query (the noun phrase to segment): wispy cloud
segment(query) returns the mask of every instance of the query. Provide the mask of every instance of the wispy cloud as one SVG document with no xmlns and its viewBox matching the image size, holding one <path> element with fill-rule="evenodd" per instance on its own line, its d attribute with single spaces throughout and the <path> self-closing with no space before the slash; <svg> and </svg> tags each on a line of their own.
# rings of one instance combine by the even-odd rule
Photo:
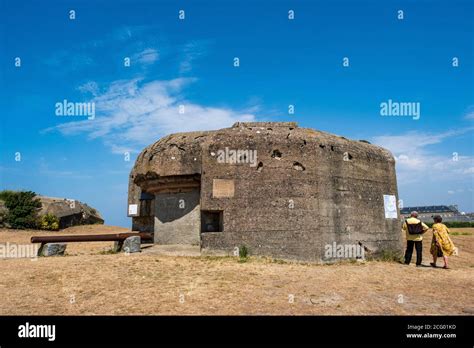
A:
<svg viewBox="0 0 474 348">
<path fill-rule="evenodd" d="M 107 41 L 112 40 L 122 41 L 127 41 L 133 38 L 141 37 L 153 28 L 152 26 L 144 25 L 138 25 L 134 26 L 124 26 L 117 28 L 110 34 L 106 38 Z"/>
<path fill-rule="evenodd" d="M 471 105 L 467 110 L 464 117 L 465 119 L 474 120 L 474 105 Z"/>
<path fill-rule="evenodd" d="M 126 151 L 136 152 L 168 133 L 199 130 L 216 129 L 226 127 L 237 121 L 250 121 L 255 119 L 254 115 L 246 110 L 240 111 L 227 108 L 206 106 L 184 100 L 183 91 L 185 87 L 197 80 L 192 78 L 181 78 L 163 81 L 159 80 L 149 82 L 145 82 L 140 78 L 130 80 L 121 80 L 113 82 L 104 93 L 99 93 L 93 84 L 88 84 L 88 88 L 92 88 L 97 95 L 90 101 L 96 103 L 96 116 L 95 120 L 72 121 L 45 130 L 46 132 L 56 130 L 65 135 L 73 135 L 86 134 L 90 138 L 100 138 L 113 152 L 122 154 Z"/>
<path fill-rule="evenodd" d="M 90 81 L 82 85 L 80 85 L 77 89 L 82 93 L 89 93 L 93 96 L 97 96 L 99 93 L 99 88 L 98 84 L 94 81 Z"/>
<path fill-rule="evenodd" d="M 95 65 L 94 59 L 89 55 L 85 53 L 81 52 L 77 50 L 60 50 L 55 52 L 52 56 L 46 58 L 44 62 L 49 68 L 58 68 L 62 69 L 65 71 L 74 71 L 78 70 Z M 55 71 L 54 69 L 50 70 Z"/>
<path fill-rule="evenodd" d="M 460 180 L 471 177 L 474 170 L 474 157 L 470 156 L 465 156 L 458 154 L 454 151 L 446 155 L 434 150 L 430 146 L 443 143 L 445 140 L 474 131 L 474 127 L 455 130 L 451 130 L 441 133 L 433 134 L 415 131 L 411 131 L 400 135 L 386 135 L 374 137 L 372 142 L 390 150 L 393 154 L 396 160 L 398 182 L 403 184 L 430 181 L 434 182 L 443 180 L 456 178 Z"/>
<path fill-rule="evenodd" d="M 42 63 L 46 64 L 50 68 L 55 67 L 55 69 L 49 69 L 56 74 L 63 74 L 99 66 L 104 55 L 104 52 L 114 52 L 115 55 L 119 54 L 124 57 L 131 57 L 136 61 L 142 64 L 147 65 L 156 62 L 159 57 L 158 51 L 154 48 L 159 44 L 160 38 L 157 38 L 155 34 L 151 32 L 152 26 L 123 26 L 115 29 L 99 38 L 93 38 L 79 42 L 72 46 L 67 48 L 52 52 L 52 55 L 46 57 Z M 139 52 L 132 56 L 132 52 Z"/>
<path fill-rule="evenodd" d="M 448 138 L 466 133 L 474 130 L 474 127 L 467 128 L 456 130 L 451 130 L 441 133 L 431 134 L 422 132 L 412 131 L 398 135 L 389 135 L 377 136 L 373 138 L 374 143 L 387 148 L 395 154 L 398 153 L 406 153 L 415 152 L 429 145 L 437 144 Z"/>
<path fill-rule="evenodd" d="M 179 68 L 179 71 L 181 74 L 186 73 L 191 71 L 194 61 L 206 55 L 207 53 L 207 48 L 210 42 L 201 40 L 199 41 L 193 41 L 189 42 L 183 46 L 181 55 L 182 55 Z"/>
<path fill-rule="evenodd" d="M 131 58 L 132 65 L 137 64 L 142 66 L 138 77 L 119 80 L 106 84 L 90 81 L 76 88 L 91 99 L 87 101 L 95 103 L 96 116 L 94 120 L 84 120 L 80 121 L 64 119 L 65 123 L 47 129 L 42 132 L 57 131 L 65 135 L 85 135 L 92 139 L 100 138 L 113 153 L 137 152 L 163 135 L 170 133 L 196 130 L 215 129 L 229 126 L 236 121 L 254 120 L 255 105 L 253 109 L 236 110 L 224 107 L 216 107 L 187 101 L 184 94 L 185 88 L 197 80 L 193 78 L 178 78 L 166 80 L 150 80 L 148 67 L 170 53 L 174 54 L 178 62 L 176 75 L 180 76 L 191 71 L 195 61 L 206 54 L 211 41 L 195 40 L 182 45 L 170 51 L 165 45 L 159 45 L 160 51 L 153 47 L 158 47 L 159 38 L 149 32 L 150 27 L 121 27 L 113 31 L 104 38 L 82 44 L 81 49 L 88 52 L 104 51 L 106 47 L 115 47 Z M 130 55 L 122 49 L 124 46 Z"/>
<path fill-rule="evenodd" d="M 152 48 L 148 48 L 132 56 L 132 62 L 137 61 L 138 63 L 145 64 L 152 64 L 156 62 L 159 58 L 159 54 L 157 50 Z"/>
</svg>

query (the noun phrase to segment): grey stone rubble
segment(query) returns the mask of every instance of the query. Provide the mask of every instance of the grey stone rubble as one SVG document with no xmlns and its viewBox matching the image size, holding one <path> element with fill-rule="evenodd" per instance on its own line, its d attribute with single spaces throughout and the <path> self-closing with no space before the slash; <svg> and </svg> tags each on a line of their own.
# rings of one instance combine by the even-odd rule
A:
<svg viewBox="0 0 474 348">
<path fill-rule="evenodd" d="M 133 236 L 126 238 L 123 243 L 122 249 L 124 252 L 131 253 L 136 253 L 141 251 L 141 238 L 138 236 Z"/>
<path fill-rule="evenodd" d="M 60 256 L 64 255 L 67 245 L 68 244 L 62 243 L 48 243 L 44 245 L 39 249 L 38 250 L 38 255 L 41 256 Z"/>
</svg>

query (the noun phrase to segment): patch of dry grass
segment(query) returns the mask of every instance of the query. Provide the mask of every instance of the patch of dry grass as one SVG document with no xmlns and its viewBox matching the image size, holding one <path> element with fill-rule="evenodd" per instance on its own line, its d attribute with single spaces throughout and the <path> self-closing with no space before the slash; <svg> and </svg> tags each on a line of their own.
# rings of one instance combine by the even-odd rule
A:
<svg viewBox="0 0 474 348">
<path fill-rule="evenodd" d="M 24 259 L 0 260 L 0 315 L 81 315 L 118 314 L 123 315 L 142 314 L 146 315 L 159 314 L 205 314 L 257 314 L 290 315 L 335 314 L 341 315 L 364 314 L 463 314 L 474 308 L 472 293 L 474 282 L 474 237 L 470 235 L 453 236 L 453 241 L 460 250 L 460 256 L 451 258 L 450 270 L 406 266 L 392 262 L 371 261 L 363 263 L 346 263 L 327 266 L 289 262 L 262 258 L 250 257 L 244 264 L 232 257 L 178 257 L 147 254 L 110 254 L 104 251 L 111 249 L 112 242 L 84 243 L 70 243 L 65 257 L 39 258 L 35 261 Z M 0 230 L 0 243 L 28 243 L 31 235 L 43 235 L 49 232 Z M 64 234 L 109 233 L 126 232 L 121 228 L 95 225 L 76 227 L 60 232 Z M 429 262 L 430 233 L 424 240 L 424 264 Z"/>
</svg>

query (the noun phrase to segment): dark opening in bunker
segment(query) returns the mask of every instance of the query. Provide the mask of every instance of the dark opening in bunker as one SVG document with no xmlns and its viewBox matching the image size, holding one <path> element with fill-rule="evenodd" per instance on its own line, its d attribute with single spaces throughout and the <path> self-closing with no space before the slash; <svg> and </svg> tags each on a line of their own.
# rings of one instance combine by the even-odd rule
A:
<svg viewBox="0 0 474 348">
<path fill-rule="evenodd" d="M 223 230 L 223 211 L 201 211 L 201 232 L 222 232 Z"/>
<path fill-rule="evenodd" d="M 305 167 L 300 163 L 295 161 L 294 163 L 293 161 L 293 169 L 300 171 L 305 171 Z"/>
<path fill-rule="evenodd" d="M 273 150 L 271 157 L 279 160 L 280 158 L 281 160 L 282 154 L 278 149 L 274 149 L 276 150 Z"/>
<path fill-rule="evenodd" d="M 155 197 L 152 193 L 142 192 L 140 196 L 140 203 L 139 208 L 140 206 L 140 212 L 139 216 L 147 216 L 145 217 L 153 216 L 153 205 Z"/>
</svg>

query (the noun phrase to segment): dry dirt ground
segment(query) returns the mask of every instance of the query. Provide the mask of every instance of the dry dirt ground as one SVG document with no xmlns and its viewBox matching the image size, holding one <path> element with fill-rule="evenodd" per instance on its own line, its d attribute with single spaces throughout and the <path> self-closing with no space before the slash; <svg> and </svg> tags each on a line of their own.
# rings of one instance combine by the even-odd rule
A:
<svg viewBox="0 0 474 348">
<path fill-rule="evenodd" d="M 134 314 L 155 315 L 214 315 L 253 314 L 288 315 L 347 315 L 390 314 L 401 315 L 442 314 L 474 315 L 474 229 L 451 229 L 456 233 L 452 237 L 460 252 L 459 257 L 451 257 L 451 269 L 416 268 L 413 264 L 406 266 L 393 262 L 370 261 L 363 263 L 347 263 L 332 265 L 303 264 L 253 257 L 246 262 L 230 257 L 198 257 L 166 256 L 147 253 L 126 255 L 109 253 L 112 242 L 84 243 L 68 243 L 66 256 L 38 258 L 35 262 L 29 259 L 0 259 L 0 315 L 130 315 Z M 31 235 L 43 235 L 59 232 L 47 232 L 0 230 L 0 244 L 11 243 L 20 244 L 29 243 Z M 126 229 L 110 226 L 83 226 L 66 229 L 58 234 L 110 233 L 125 232 Z M 424 263 L 429 263 L 430 231 L 424 241 Z"/>
</svg>

